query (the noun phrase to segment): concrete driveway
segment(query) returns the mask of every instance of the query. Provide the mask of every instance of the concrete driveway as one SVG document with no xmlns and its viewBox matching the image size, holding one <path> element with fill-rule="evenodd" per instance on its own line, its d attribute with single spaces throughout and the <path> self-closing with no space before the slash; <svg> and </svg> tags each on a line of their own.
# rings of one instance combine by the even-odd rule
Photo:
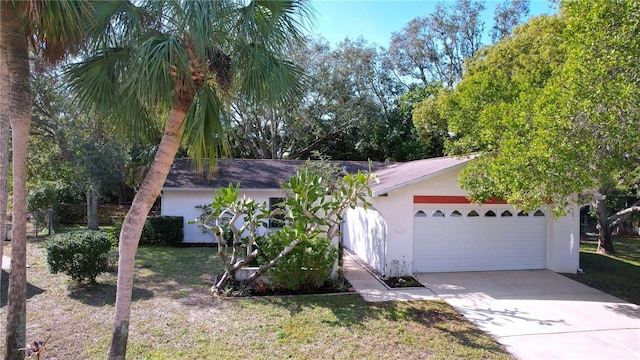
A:
<svg viewBox="0 0 640 360">
<path fill-rule="evenodd" d="M 524 360 L 533 359 L 627 359 L 640 360 L 640 306 L 634 305 L 546 270 L 442 273 L 415 274 L 416 278 L 483 330 L 491 335 L 517 357 Z M 640 279 L 628 279 L 633 282 Z"/>
</svg>

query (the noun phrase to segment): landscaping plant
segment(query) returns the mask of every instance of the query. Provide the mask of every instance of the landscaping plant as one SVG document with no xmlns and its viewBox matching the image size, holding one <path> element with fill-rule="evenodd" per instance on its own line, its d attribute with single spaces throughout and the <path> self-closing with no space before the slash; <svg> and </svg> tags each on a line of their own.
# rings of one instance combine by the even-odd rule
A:
<svg viewBox="0 0 640 360">
<path fill-rule="evenodd" d="M 100 231 L 85 230 L 81 231 L 58 234 L 52 237 L 46 242 L 47 262 L 51 273 L 63 272 L 72 278 L 74 281 L 79 282 L 86 280 L 91 284 L 95 283 L 96 276 L 108 270 L 108 254 L 111 247 L 111 242 L 107 233 Z"/>
<path fill-rule="evenodd" d="M 341 215 L 347 207 L 353 208 L 357 205 L 368 206 L 365 196 L 370 195 L 369 182 L 371 175 L 367 173 L 348 174 L 337 179 L 327 176 L 323 177 L 320 173 L 304 167 L 286 183 L 281 184 L 286 196 L 281 210 L 269 211 L 264 203 L 259 205 L 254 199 L 239 198 L 239 185 L 217 190 L 212 205 L 210 215 L 196 221 L 202 228 L 210 230 L 216 237 L 219 250 L 219 255 L 223 262 L 225 270 L 211 289 L 218 294 L 225 288 L 249 285 L 267 271 L 276 267 L 283 261 L 291 261 L 273 272 L 286 272 L 283 267 L 305 273 L 310 277 L 303 281 L 293 280 L 289 285 L 318 284 L 328 270 L 330 275 L 337 254 L 337 249 L 322 254 L 320 250 L 338 234 L 338 226 L 342 220 Z M 267 255 L 256 243 L 256 230 L 265 224 L 267 218 L 284 215 L 284 222 L 283 226 L 265 238 L 263 247 L 269 251 Z M 251 263 L 262 253 L 263 264 L 241 284 L 235 282 L 235 273 L 247 264 Z M 229 229 L 232 237 L 232 246 L 231 257 L 226 252 L 225 229 Z M 304 249 L 314 255 L 287 260 L 297 249 Z M 317 272 L 301 271 L 318 268 L 320 264 L 327 265 L 332 258 L 331 265 Z M 236 222 L 242 218 L 242 227 L 237 227 Z M 241 237 L 246 230 L 248 237 Z M 241 252 L 242 247 L 246 247 L 246 252 Z"/>
</svg>

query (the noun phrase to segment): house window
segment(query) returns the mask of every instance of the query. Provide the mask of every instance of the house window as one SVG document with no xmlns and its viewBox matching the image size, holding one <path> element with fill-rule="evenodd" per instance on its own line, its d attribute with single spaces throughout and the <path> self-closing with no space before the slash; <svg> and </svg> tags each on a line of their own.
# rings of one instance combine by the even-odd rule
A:
<svg viewBox="0 0 640 360">
<path fill-rule="evenodd" d="M 469 212 L 467 216 L 470 217 L 477 217 L 479 216 L 478 212 L 477 212 L 474 210 L 473 210 Z"/>
<path fill-rule="evenodd" d="M 438 210 L 437 210 L 431 215 L 434 217 L 445 217 L 445 215 L 442 211 Z"/>
<path fill-rule="evenodd" d="M 525 217 L 530 215 L 528 213 L 524 211 L 519 211 L 521 212 L 518 212 L 517 216 L 521 217 Z"/>
<path fill-rule="evenodd" d="M 487 217 L 496 217 L 495 211 L 494 213 L 492 210 L 490 210 L 486 212 L 484 216 Z"/>
<path fill-rule="evenodd" d="M 420 210 L 419 211 L 418 210 L 414 216 L 415 217 L 427 217 L 427 215 L 424 211 Z"/>
<path fill-rule="evenodd" d="M 535 217 L 544 217 L 545 215 L 543 211 L 542 210 L 538 210 L 532 215 Z"/>
<path fill-rule="evenodd" d="M 507 210 L 506 210 L 501 213 L 501 217 L 509 217 L 513 216 L 511 212 Z"/>
<path fill-rule="evenodd" d="M 462 215 L 460 211 L 456 210 L 455 209 L 452 213 L 451 211 L 450 217 L 461 217 Z"/>
<path fill-rule="evenodd" d="M 269 198 L 269 207 L 272 212 L 275 210 L 279 209 L 281 210 L 279 214 L 275 215 L 269 219 L 269 225 L 268 223 L 269 228 L 279 228 L 283 227 L 285 219 L 284 206 L 286 198 Z"/>
</svg>

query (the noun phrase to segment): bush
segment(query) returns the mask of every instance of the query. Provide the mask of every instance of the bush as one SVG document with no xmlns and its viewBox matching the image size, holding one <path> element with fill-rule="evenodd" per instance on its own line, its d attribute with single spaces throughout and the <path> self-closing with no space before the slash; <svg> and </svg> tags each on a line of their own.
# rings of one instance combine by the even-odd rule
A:
<svg viewBox="0 0 640 360">
<path fill-rule="evenodd" d="M 147 223 L 149 223 L 155 237 L 155 244 L 162 246 L 175 246 L 181 244 L 183 240 L 184 220 L 182 216 L 158 216 L 156 217 L 152 217 L 147 220 Z"/>
<path fill-rule="evenodd" d="M 95 278 L 99 274 L 108 270 L 108 254 L 111 247 L 111 243 L 107 233 L 100 231 L 95 231 L 85 230 L 55 235 L 46 242 L 47 262 L 51 273 L 64 272 L 75 281 L 80 282 L 87 280 L 91 283 L 95 283 Z"/>
<path fill-rule="evenodd" d="M 145 221 L 140 240 L 139 245 L 175 246 L 181 244 L 183 240 L 183 234 L 184 228 L 183 217 L 179 216 L 159 216 L 149 218 Z M 122 226 L 122 222 L 117 222 L 109 233 L 112 240 L 117 245 Z"/>
<path fill-rule="evenodd" d="M 270 279 L 274 285 L 283 287 L 292 290 L 312 289 L 322 287 L 326 281 L 330 279 L 333 268 L 339 252 L 336 247 L 332 245 L 330 240 L 321 236 L 316 236 L 305 239 L 295 247 L 293 251 L 279 261 L 275 267 L 269 270 Z M 283 229 L 268 236 L 262 244 L 261 248 L 263 259 L 273 259 L 290 243 L 295 235 L 295 231 L 288 231 Z"/>
</svg>

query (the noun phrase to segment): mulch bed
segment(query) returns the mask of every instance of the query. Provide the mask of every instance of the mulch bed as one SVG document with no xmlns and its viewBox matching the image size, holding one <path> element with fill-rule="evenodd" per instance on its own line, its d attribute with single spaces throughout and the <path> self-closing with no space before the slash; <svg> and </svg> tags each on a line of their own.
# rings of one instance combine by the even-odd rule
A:
<svg viewBox="0 0 640 360">
<path fill-rule="evenodd" d="M 399 276 L 397 277 L 391 277 L 383 278 L 382 280 L 388 287 L 393 288 L 421 287 L 425 286 L 412 276 Z"/>
</svg>

